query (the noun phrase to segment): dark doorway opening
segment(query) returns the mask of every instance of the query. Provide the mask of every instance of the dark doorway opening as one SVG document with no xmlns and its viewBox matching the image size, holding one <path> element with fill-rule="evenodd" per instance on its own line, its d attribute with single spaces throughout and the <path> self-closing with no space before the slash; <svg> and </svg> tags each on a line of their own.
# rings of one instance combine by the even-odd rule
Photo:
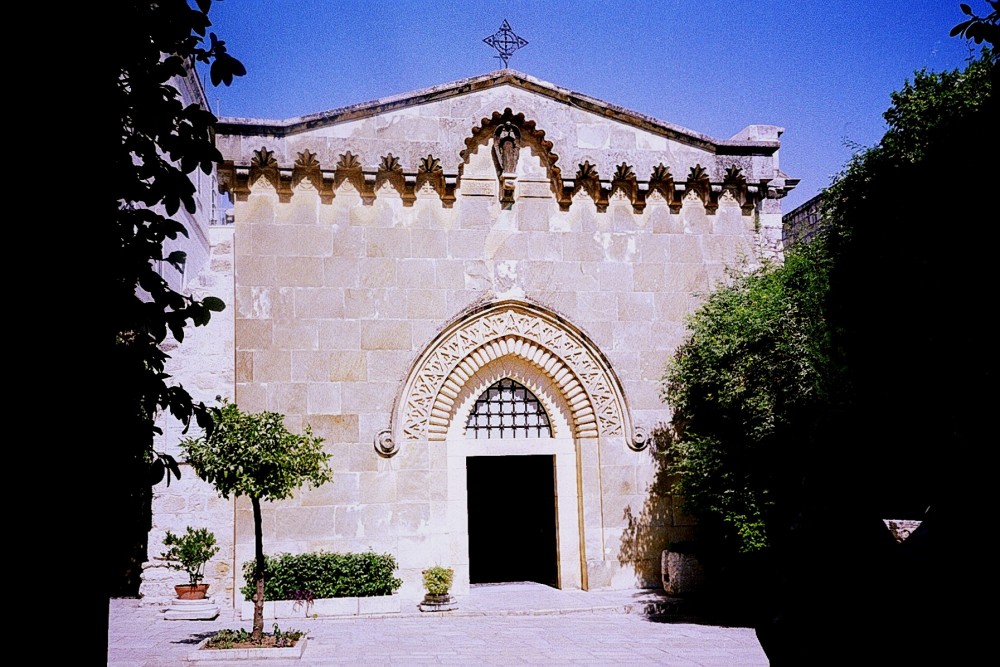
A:
<svg viewBox="0 0 1000 667">
<path fill-rule="evenodd" d="M 467 486 L 468 500 L 470 583 L 535 582 L 558 587 L 554 470 L 554 456 L 530 455 L 526 456 L 487 456 L 467 458 Z"/>
</svg>

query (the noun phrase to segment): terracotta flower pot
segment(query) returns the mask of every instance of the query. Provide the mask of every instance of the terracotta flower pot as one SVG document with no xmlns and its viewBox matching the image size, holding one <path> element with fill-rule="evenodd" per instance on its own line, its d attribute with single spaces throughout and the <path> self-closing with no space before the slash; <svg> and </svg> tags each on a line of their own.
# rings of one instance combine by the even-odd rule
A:
<svg viewBox="0 0 1000 667">
<path fill-rule="evenodd" d="M 175 589 L 178 599 L 185 600 L 197 600 L 206 599 L 209 584 L 186 584 L 182 585 L 175 585 Z"/>
</svg>

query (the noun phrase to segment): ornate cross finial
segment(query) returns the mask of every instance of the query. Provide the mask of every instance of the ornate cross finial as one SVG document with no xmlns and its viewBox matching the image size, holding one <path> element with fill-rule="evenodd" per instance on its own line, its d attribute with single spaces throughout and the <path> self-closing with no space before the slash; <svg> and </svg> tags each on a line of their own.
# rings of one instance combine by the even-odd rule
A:
<svg viewBox="0 0 1000 667">
<path fill-rule="evenodd" d="M 510 27 L 506 18 L 497 32 L 490 36 L 483 39 L 483 41 L 497 50 L 499 55 L 495 56 L 503 61 L 505 69 L 507 67 L 509 59 L 516 50 L 528 44 L 528 41 L 516 35 Z"/>
</svg>

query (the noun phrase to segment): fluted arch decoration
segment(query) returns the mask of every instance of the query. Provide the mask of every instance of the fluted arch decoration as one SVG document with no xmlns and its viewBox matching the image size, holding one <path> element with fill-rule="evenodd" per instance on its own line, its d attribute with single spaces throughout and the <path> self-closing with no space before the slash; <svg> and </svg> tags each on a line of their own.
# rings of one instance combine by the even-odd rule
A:
<svg viewBox="0 0 1000 667">
<path fill-rule="evenodd" d="M 575 437 L 623 436 L 630 441 L 633 433 L 623 389 L 609 362 L 584 333 L 554 313 L 537 305 L 515 300 L 506 300 L 482 306 L 465 313 L 439 333 L 413 365 L 395 403 L 391 427 L 392 437 L 397 445 L 409 441 L 444 441 L 456 407 L 455 403 L 466 381 L 480 369 L 498 359 L 514 357 L 532 365 L 551 379 L 569 406 L 572 430 Z"/>
</svg>

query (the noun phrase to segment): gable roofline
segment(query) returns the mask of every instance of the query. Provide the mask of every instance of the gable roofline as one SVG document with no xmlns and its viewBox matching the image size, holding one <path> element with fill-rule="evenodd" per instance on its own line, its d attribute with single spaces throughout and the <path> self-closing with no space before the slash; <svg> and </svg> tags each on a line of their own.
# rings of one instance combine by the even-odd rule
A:
<svg viewBox="0 0 1000 667">
<path fill-rule="evenodd" d="M 217 134 L 241 136 L 263 136 L 284 137 L 343 122 L 362 119 L 392 111 L 443 100 L 503 85 L 511 85 L 573 107 L 603 116 L 697 148 L 724 155 L 772 154 L 781 146 L 778 140 L 719 139 L 606 102 L 553 84 L 512 69 L 501 69 L 486 74 L 396 95 L 316 113 L 282 120 L 230 117 L 221 117 L 216 127 Z M 783 128 L 774 128 L 772 134 L 778 136 L 783 132 Z M 746 134 L 745 129 L 735 136 Z"/>
</svg>

